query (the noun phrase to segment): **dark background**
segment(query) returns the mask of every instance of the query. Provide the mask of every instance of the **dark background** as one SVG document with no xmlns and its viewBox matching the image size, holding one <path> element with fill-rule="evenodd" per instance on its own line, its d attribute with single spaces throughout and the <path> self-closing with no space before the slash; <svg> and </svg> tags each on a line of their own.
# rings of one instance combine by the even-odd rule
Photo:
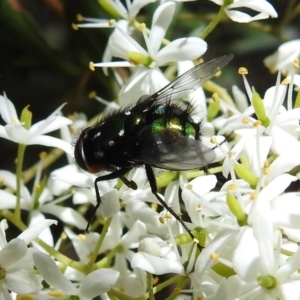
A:
<svg viewBox="0 0 300 300">
<path fill-rule="evenodd" d="M 76 16 L 79 13 L 86 17 L 111 18 L 98 4 L 97 0 L 67 0 L 63 1 L 55 0 L 0 0 L 0 93 L 5 92 L 10 100 L 14 103 L 19 115 L 24 107 L 30 103 L 34 123 L 46 117 L 63 102 L 69 103 L 63 109 L 64 114 L 68 115 L 76 112 L 85 112 L 89 119 L 104 108 L 96 101 L 87 98 L 90 91 L 96 91 L 98 95 L 107 100 L 114 100 L 117 96 L 117 90 L 112 87 L 112 76 L 107 78 L 99 67 L 94 73 L 88 69 L 89 61 L 100 62 L 110 33 L 112 29 L 85 29 L 73 30 L 71 24 L 77 23 Z M 275 75 L 271 75 L 263 65 L 262 60 L 268 55 L 274 52 L 281 43 L 287 40 L 299 38 L 300 18 L 296 17 L 287 24 L 283 24 L 283 17 L 288 5 L 298 1 L 287 1 L 275 0 L 270 2 L 279 14 L 279 19 L 268 19 L 246 24 L 237 24 L 229 20 L 225 20 L 206 38 L 209 48 L 204 57 L 209 59 L 219 55 L 231 53 L 235 55 L 234 61 L 226 68 L 230 75 L 224 85 L 230 87 L 234 83 L 243 88 L 242 79 L 235 73 L 239 66 L 248 67 L 250 72 L 248 80 L 262 96 L 266 89 L 275 83 Z M 203 28 L 220 7 L 209 1 L 185 2 L 180 11 L 181 17 L 177 22 L 171 25 L 170 32 L 177 34 L 168 38 L 174 39 L 183 36 L 198 24 L 203 24 Z M 14 172 L 14 160 L 16 156 L 17 145 L 4 139 L 0 139 L 0 169 L 6 169 Z M 37 161 L 39 151 L 48 149 L 41 146 L 32 146 L 27 149 L 24 169 L 28 168 L 31 164 Z M 151 17 L 158 3 L 147 5 L 141 13 L 141 18 L 150 28 L 151 22 Z M 191 14 L 196 14 L 196 18 L 190 19 Z M 0 124 L 4 124 L 2 119 Z"/>
</svg>

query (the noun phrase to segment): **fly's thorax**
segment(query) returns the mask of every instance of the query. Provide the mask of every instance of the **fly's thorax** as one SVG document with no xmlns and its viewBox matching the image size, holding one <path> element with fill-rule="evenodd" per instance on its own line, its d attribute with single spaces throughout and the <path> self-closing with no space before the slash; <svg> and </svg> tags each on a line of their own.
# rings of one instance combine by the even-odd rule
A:
<svg viewBox="0 0 300 300">
<path fill-rule="evenodd" d="M 108 118 L 101 121 L 93 127 L 86 128 L 81 134 L 75 146 L 74 154 L 77 164 L 83 169 L 91 173 L 96 173 L 105 170 L 111 169 L 111 166 L 118 162 L 120 158 L 120 140 L 124 135 L 124 120 L 125 116 L 122 114 L 116 114 L 108 117 Z"/>
</svg>

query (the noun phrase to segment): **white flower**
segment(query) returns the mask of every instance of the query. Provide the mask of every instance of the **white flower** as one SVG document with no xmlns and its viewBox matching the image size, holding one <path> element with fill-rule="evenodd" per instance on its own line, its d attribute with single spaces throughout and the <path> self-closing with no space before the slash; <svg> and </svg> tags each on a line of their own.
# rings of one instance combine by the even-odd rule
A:
<svg viewBox="0 0 300 300">
<path fill-rule="evenodd" d="M 90 202 L 95 204 L 96 199 L 96 195 L 94 183 L 97 176 L 93 174 L 85 172 L 79 170 L 77 166 L 73 165 L 69 165 L 62 168 L 56 170 L 51 173 L 51 178 L 53 179 L 52 186 L 53 189 L 58 189 L 62 191 L 67 190 L 74 186 L 76 187 L 75 192 L 73 199 L 74 204 L 80 204 Z M 97 185 L 101 195 L 102 203 L 99 208 L 99 212 L 105 217 L 109 217 L 115 215 L 120 210 L 119 197 L 118 192 L 112 187 L 116 184 L 117 178 L 116 180 L 104 181 L 98 182 Z"/>
<path fill-rule="evenodd" d="M 77 228 L 84 229 L 86 225 L 86 220 L 75 209 L 58 204 L 70 197 L 71 193 L 58 197 L 54 197 L 47 187 L 45 186 L 37 199 L 36 194 L 40 184 L 42 168 L 42 160 L 37 170 L 34 186 L 32 193 L 28 190 L 26 186 L 22 185 L 21 192 L 21 208 L 28 211 L 30 213 L 29 218 L 31 226 L 32 225 L 46 219 L 45 218 L 44 214 L 50 214 L 55 216 L 64 222 L 76 226 Z M 0 208 L 5 209 L 12 209 L 16 207 L 16 196 L 5 190 L 0 190 L 0 194 L 5 200 L 0 202 Z M 2 170 L 0 170 L 0 177 L 3 181 L 3 185 L 8 187 L 15 192 L 16 189 L 16 176 L 10 172 Z M 52 235 L 49 230 L 47 230 L 43 235 L 43 239 L 49 244 L 53 245 L 52 239 Z M 51 189 L 56 195 L 55 189 Z"/>
<path fill-rule="evenodd" d="M 50 147 L 56 147 L 61 149 L 70 154 L 71 152 L 71 145 L 64 141 L 60 139 L 53 137 L 45 135 L 45 134 L 58 129 L 67 125 L 71 125 L 72 121 L 66 118 L 59 115 L 60 112 L 64 104 L 54 111 L 48 118 L 33 125 L 28 129 L 25 128 L 18 118 L 15 108 L 12 102 L 5 96 L 0 96 L 0 112 L 2 119 L 8 124 L 4 126 L 2 124 L 0 127 L 0 137 L 10 140 L 14 142 L 27 145 L 31 145 L 35 144 L 42 145 Z"/>
<path fill-rule="evenodd" d="M 243 23 L 251 22 L 251 21 L 269 18 L 270 17 L 275 18 L 278 16 L 276 11 L 270 3 L 264 0 L 233 0 L 231 4 L 230 4 L 225 7 L 225 12 L 229 18 L 236 22 Z M 253 17 L 248 14 L 236 10 L 241 7 L 242 9 L 243 7 L 251 9 L 259 13 Z M 225 0 L 210 0 L 219 5 L 224 5 Z"/>
<path fill-rule="evenodd" d="M 121 1 L 117 0 L 111 0 L 113 1 L 109 1 L 109 5 L 124 19 L 131 21 L 134 19 L 141 9 L 142 8 L 150 3 L 155 2 L 155 0 L 140 0 L 126 1 L 126 8 L 125 6 Z M 105 1 L 99 1 L 101 3 L 100 4 Z"/>
<path fill-rule="evenodd" d="M 132 61 L 140 65 L 144 65 L 152 68 L 168 64 L 167 63 L 188 60 L 193 60 L 201 56 L 206 51 L 207 47 L 206 42 L 199 38 L 194 37 L 177 39 L 173 41 L 161 49 L 161 45 L 167 30 L 172 20 L 175 10 L 175 2 L 168 2 L 159 6 L 154 13 L 149 35 L 148 34 L 145 29 L 141 29 L 144 37 L 147 48 L 147 50 L 140 46 L 137 41 L 130 36 L 126 29 L 128 24 L 126 21 L 122 21 L 115 24 L 116 29 L 110 37 L 108 45 L 109 49 L 109 53 L 106 53 L 103 58 L 104 62 L 111 60 L 112 56 L 122 58 L 126 60 Z M 132 53 L 139 54 L 149 61 L 141 64 L 139 60 L 134 60 Z M 99 63 L 94 66 L 99 66 L 110 65 L 107 63 Z"/>
<path fill-rule="evenodd" d="M 126 20 L 129 22 L 133 21 L 141 9 L 145 6 L 156 1 L 154 0 L 140 0 L 126 1 L 126 7 L 122 2 L 118 0 L 106 1 L 100 0 L 99 3 L 103 8 L 111 13 L 113 18 Z M 80 16 L 80 21 L 84 21 L 88 23 L 76 24 L 77 27 L 86 28 L 109 28 L 109 20 L 106 19 L 88 18 Z"/>
<path fill-rule="evenodd" d="M 119 276 L 119 272 L 109 269 L 99 269 L 88 274 L 81 282 L 78 288 L 69 280 L 62 274 L 54 261 L 50 257 L 50 256 L 36 251 L 33 255 L 34 263 L 36 267 L 42 276 L 45 281 L 53 288 L 61 291 L 66 299 L 70 296 L 76 295 L 85 300 L 93 298 L 109 291 L 116 282 Z"/>
<path fill-rule="evenodd" d="M 236 146 L 240 151 L 239 156 L 245 151 L 249 159 L 251 168 L 253 168 L 254 174 L 258 176 L 263 163 L 269 151 L 269 146 L 276 154 L 280 154 L 289 149 L 297 147 L 300 130 L 299 122 L 300 116 L 300 108 L 292 108 L 292 100 L 289 93 L 287 94 L 287 86 L 278 84 L 268 89 L 265 94 L 263 100 L 257 100 L 259 97 L 254 96 L 245 77 L 244 78 L 245 84 L 249 99 L 252 105 L 241 113 L 234 108 L 227 105 L 228 109 L 235 114 L 224 122 L 223 127 L 218 134 L 234 131 L 242 139 L 238 142 L 244 146 Z M 256 104 L 262 105 L 259 110 L 255 110 L 254 103 L 256 97 Z M 288 109 L 282 106 L 287 95 Z M 260 114 L 262 119 L 252 117 L 253 113 Z M 259 148 L 259 152 L 253 151 Z"/>
<path fill-rule="evenodd" d="M 0 222 L 0 264 L 1 268 L 0 273 L 0 299 L 11 299 L 9 292 L 10 291 L 20 294 L 27 294 L 39 291 L 42 287 L 41 282 L 41 278 L 33 273 L 34 265 L 32 255 L 32 249 L 28 249 L 27 245 L 33 241 L 37 237 L 47 228 L 51 225 L 57 222 L 52 220 L 47 220 L 25 230 L 16 238 L 8 242 L 6 240 L 5 231 L 8 227 L 6 219 Z"/>
<path fill-rule="evenodd" d="M 40 278 L 32 273 L 33 267 L 33 261 L 31 256 L 31 252 L 28 249 L 24 241 L 17 239 L 13 239 L 4 246 L 0 251 L 0 258 L 1 272 L 0 281 L 0 299 L 10 299 L 8 290 L 12 291 L 19 294 L 26 294 L 35 292 L 42 287 Z"/>
<path fill-rule="evenodd" d="M 279 71 L 286 75 L 291 73 L 294 72 L 294 68 L 293 64 L 295 60 L 296 59 L 300 57 L 300 39 L 296 40 L 295 40 L 287 42 L 281 45 L 276 52 L 264 59 L 264 64 L 273 72 Z"/>
<path fill-rule="evenodd" d="M 296 225 L 298 231 L 300 223 L 295 220 L 299 217 L 300 210 L 298 206 L 293 205 L 295 212 L 291 206 L 288 210 L 283 204 L 278 205 L 280 195 L 295 178 L 292 176 L 285 174 L 278 177 L 261 191 L 256 199 L 252 210 L 249 216 L 249 221 L 252 225 L 252 229 L 248 228 L 244 228 L 241 235 L 233 257 L 234 268 L 240 278 L 240 285 L 244 287 L 235 296 L 251 298 L 252 297 L 274 299 L 292 299 L 299 298 L 300 294 L 299 284 L 300 278 L 297 271 L 300 266 L 300 249 L 295 243 L 296 249 L 294 255 L 290 258 L 280 253 L 281 248 L 285 248 L 281 236 L 281 231 L 277 230 L 277 224 L 283 222 L 286 226 L 293 227 Z M 293 202 L 299 201 L 299 197 L 294 197 Z M 274 202 L 277 203 L 274 208 Z M 290 291 L 289 295 L 286 291 Z"/>
<path fill-rule="evenodd" d="M 145 94 L 152 94 L 167 84 L 168 82 L 164 77 L 158 67 L 174 62 L 189 60 L 194 60 L 198 58 L 206 51 L 207 47 L 206 42 L 199 38 L 193 37 L 176 39 L 165 46 L 166 47 L 160 48 L 175 11 L 175 3 L 171 2 L 167 2 L 159 6 L 156 10 L 153 16 L 151 28 L 149 35 L 146 31 L 146 29 L 142 29 L 143 34 L 147 48 L 147 51 L 141 46 L 129 34 L 127 30 L 128 24 L 126 21 L 120 21 L 114 25 L 116 28 L 110 37 L 103 59 L 103 63 L 94 64 L 95 67 L 111 67 L 122 66 L 133 67 L 132 62 L 136 65 L 143 66 L 138 68 L 125 86 L 123 86 L 119 94 L 121 105 L 128 104 L 136 101 L 141 96 Z M 113 57 L 123 58 L 126 62 L 110 62 Z"/>
<path fill-rule="evenodd" d="M 184 275 L 184 269 L 183 264 L 179 261 L 175 251 L 173 250 L 171 245 L 169 245 L 165 242 L 159 238 L 146 238 L 140 242 L 139 248 L 139 252 L 133 255 L 131 265 L 133 268 L 137 267 L 150 273 L 160 275 L 170 273 L 174 273 Z"/>
</svg>

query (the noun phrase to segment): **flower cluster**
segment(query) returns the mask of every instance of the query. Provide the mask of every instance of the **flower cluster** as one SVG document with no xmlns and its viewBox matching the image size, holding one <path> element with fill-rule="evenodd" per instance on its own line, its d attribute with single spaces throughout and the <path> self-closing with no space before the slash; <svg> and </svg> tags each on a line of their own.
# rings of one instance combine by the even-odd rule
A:
<svg viewBox="0 0 300 300">
<path fill-rule="evenodd" d="M 266 58 L 264 63 L 272 71 L 278 71 L 277 82 L 261 97 L 247 80 L 248 69 L 240 68 L 239 72 L 243 78 L 245 91 L 232 84 L 231 96 L 217 85 L 209 85 L 215 93 L 208 100 L 203 89 L 199 88 L 184 101 L 195 106 L 191 117 L 202 125 L 210 139 L 204 136 L 201 142 L 213 152 L 214 164 L 207 172 L 192 170 L 181 172 L 156 170 L 156 184 L 159 189 L 159 197 L 178 215 L 188 216 L 190 222 L 185 222 L 190 235 L 166 208 L 160 208 L 161 204 L 153 193 L 153 184 L 144 168 L 131 169 L 128 176 L 95 183 L 98 174 L 87 173 L 78 167 L 73 158 L 74 133 L 88 125 L 82 114 L 74 115 L 72 120 L 61 115 L 63 104 L 46 119 L 33 125 L 31 112 L 25 106 L 19 119 L 13 104 L 5 95 L 0 97 L 0 114 L 6 124 L 0 126 L 0 137 L 18 143 L 17 174 L 1 169 L 0 210 L 4 218 L 0 223 L 0 299 L 92 299 L 99 296 L 103 299 L 155 299 L 155 294 L 172 285 L 172 291 L 164 298 L 173 299 L 300 299 L 300 204 L 300 195 L 296 187 L 300 178 L 300 130 L 299 63 L 299 39 L 282 44 L 276 53 Z M 86 23 L 76 24 L 78 28 L 95 27 L 112 30 L 101 63 L 91 63 L 90 68 L 101 67 L 107 75 L 109 67 L 128 67 L 131 74 L 125 84 L 115 70 L 114 75 L 120 84 L 119 105 L 108 104 L 109 108 L 132 104 L 142 95 L 155 93 L 170 82 L 165 73 L 174 71 L 174 65 L 179 75 L 193 66 L 193 61 L 203 55 L 208 47 L 204 39 L 197 37 L 186 37 L 168 41 L 165 37 L 171 21 L 176 17 L 176 2 L 168 1 L 157 4 L 153 14 L 150 29 L 136 19 L 141 9 L 153 4 L 154 0 L 126 2 L 126 8 L 119 0 L 99 1 L 100 5 L 115 19 L 107 20 L 80 18 Z M 221 7 L 219 13 L 203 32 L 202 37 L 206 37 L 224 17 L 242 23 L 278 16 L 271 4 L 263 0 L 244 0 L 224 1 L 212 0 Z M 64 151 L 69 164 L 52 171 L 48 179 L 42 177 L 43 167 L 51 161 L 51 156 L 42 154 L 40 160 L 32 169 L 34 176 L 21 173 L 27 147 L 37 144 L 60 149 L 58 156 Z M 88 221 L 84 217 L 90 204 L 96 204 L 96 189 L 101 194 L 101 203 L 88 233 L 84 233 Z M 23 233 L 6 242 L 7 220 Z M 50 225 L 57 225 L 57 221 L 48 219 L 49 214 L 58 219 L 63 229 L 58 238 L 51 230 Z M 258 13 L 252 16 L 240 11 L 242 6 Z M 59 129 L 61 138 L 53 137 L 46 134 Z M 31 177 L 35 177 L 32 192 L 26 184 Z M 280 80 L 283 73 L 287 78 Z M 169 277 L 156 277 L 165 274 Z"/>
</svg>

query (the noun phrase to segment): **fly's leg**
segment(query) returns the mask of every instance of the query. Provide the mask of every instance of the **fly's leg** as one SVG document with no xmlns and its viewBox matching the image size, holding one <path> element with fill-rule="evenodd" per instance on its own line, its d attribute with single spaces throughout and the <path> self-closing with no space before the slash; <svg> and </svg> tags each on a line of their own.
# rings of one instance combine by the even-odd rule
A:
<svg viewBox="0 0 300 300">
<path fill-rule="evenodd" d="M 119 169 L 109 174 L 104 175 L 99 177 L 95 179 L 94 184 L 95 189 L 96 193 L 96 200 L 97 202 L 93 210 L 92 215 L 89 220 L 86 229 L 87 234 L 89 232 L 89 228 L 101 203 L 101 199 L 99 190 L 97 184 L 98 182 L 110 180 L 118 178 L 122 178 L 121 179 L 127 186 L 131 188 L 136 189 L 137 187 L 136 183 L 134 181 L 130 181 L 126 178 L 123 176 L 127 173 L 133 168 L 131 167 L 127 168 L 125 168 Z"/>
<path fill-rule="evenodd" d="M 188 233 L 192 239 L 192 240 L 196 240 L 195 236 L 194 236 L 186 225 L 183 221 L 172 208 L 168 206 L 166 202 L 162 199 L 160 197 L 157 192 L 157 186 L 156 181 L 152 167 L 149 165 L 145 165 L 146 174 L 151 188 L 152 193 L 153 193 L 164 208 L 179 222 Z M 201 252 L 202 248 L 197 242 L 197 246 Z"/>
</svg>

